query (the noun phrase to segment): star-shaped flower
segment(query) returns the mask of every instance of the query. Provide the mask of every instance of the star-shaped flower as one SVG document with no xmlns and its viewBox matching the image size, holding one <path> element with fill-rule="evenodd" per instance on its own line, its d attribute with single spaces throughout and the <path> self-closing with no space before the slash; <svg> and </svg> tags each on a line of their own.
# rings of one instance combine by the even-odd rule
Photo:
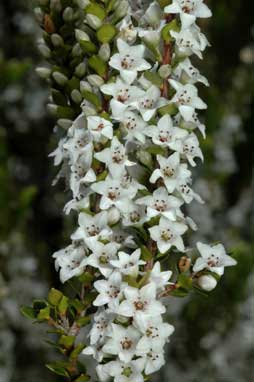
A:
<svg viewBox="0 0 254 382">
<path fill-rule="evenodd" d="M 119 361 L 114 361 L 109 363 L 109 373 L 111 377 L 114 377 L 114 382 L 128 382 L 132 381 L 139 382 L 144 382 L 144 378 L 142 374 L 142 373 L 144 369 L 145 362 L 143 359 L 139 358 L 139 359 L 127 363 Z"/>
<path fill-rule="evenodd" d="M 106 343 L 103 347 L 103 352 L 104 352 L 110 355 L 117 355 L 122 362 L 127 363 L 131 361 L 135 357 L 136 347 L 137 343 L 140 338 L 140 332 L 132 326 L 125 328 L 123 326 L 112 324 L 112 331 L 110 337 L 111 337 Z"/>
<path fill-rule="evenodd" d="M 128 45 L 125 41 L 119 38 L 117 42 L 118 53 L 112 56 L 109 62 L 109 65 L 120 72 L 120 75 L 127 84 L 132 84 L 137 77 L 138 72 L 150 69 L 151 65 L 143 58 L 145 53 L 145 45 L 138 45 L 132 46 Z"/>
<path fill-rule="evenodd" d="M 203 0 L 173 0 L 172 4 L 169 5 L 164 8 L 165 13 L 174 14 L 179 14 L 180 16 L 181 24 L 183 29 L 185 29 L 192 25 L 196 20 L 198 18 L 208 18 L 212 16 L 212 14 L 210 10 L 207 6 L 207 5 L 203 3 Z"/>
<path fill-rule="evenodd" d="M 141 205 L 137 205 L 136 203 L 130 202 L 124 207 L 126 208 L 122 208 L 122 224 L 125 226 L 142 225 L 148 220 L 147 218 L 146 211 L 146 207 Z"/>
<path fill-rule="evenodd" d="M 166 217 L 167 219 L 175 221 L 177 217 L 182 216 L 182 214 L 179 208 L 183 203 L 183 201 L 173 196 L 169 195 L 167 190 L 163 186 L 154 191 L 153 195 L 144 197 L 137 200 L 136 203 L 147 206 L 147 214 L 148 218 L 152 218 L 160 215 Z"/>
<path fill-rule="evenodd" d="M 178 127 L 174 127 L 170 116 L 166 114 L 158 121 L 158 125 L 156 126 L 149 125 L 146 129 L 146 135 L 152 138 L 153 143 L 159 146 L 166 147 L 176 150 L 180 144 L 179 140 L 183 139 L 188 135 L 187 131 Z"/>
<path fill-rule="evenodd" d="M 116 255 L 120 245 L 116 243 L 112 243 L 104 244 L 96 240 L 97 239 L 89 238 L 91 239 L 87 239 L 87 244 L 88 248 L 92 251 L 92 253 L 87 259 L 87 264 L 95 268 L 98 268 L 102 275 L 104 275 L 107 279 L 113 271 L 113 267 L 111 265 L 111 260 L 115 259 L 118 257 Z"/>
<path fill-rule="evenodd" d="M 197 247 L 201 255 L 196 261 L 193 268 L 193 272 L 198 272 L 204 269 L 207 269 L 220 275 L 224 275 L 224 267 L 237 265 L 237 262 L 231 256 L 227 255 L 224 246 L 221 244 L 213 245 L 209 245 L 198 242 Z"/>
<path fill-rule="evenodd" d="M 203 155 L 199 145 L 199 141 L 197 137 L 194 133 L 190 133 L 185 139 L 183 139 L 178 147 L 178 152 L 186 157 L 190 164 L 195 167 L 196 165 L 194 158 L 198 157 L 199 158 L 203 161 Z"/>
<path fill-rule="evenodd" d="M 156 299 L 156 286 L 154 283 L 150 283 L 139 289 L 128 286 L 124 291 L 125 300 L 117 307 L 116 313 L 121 315 L 125 317 L 133 317 L 135 321 L 138 317 L 141 319 L 147 319 L 163 314 L 166 310 L 162 303 Z"/>
<path fill-rule="evenodd" d="M 76 246 L 72 244 L 66 248 L 58 251 L 53 254 L 53 258 L 55 259 L 55 265 L 57 272 L 60 268 L 60 279 L 62 283 L 64 283 L 75 276 L 81 275 L 84 271 L 87 265 L 87 256 L 85 249 L 81 246 Z"/>
<path fill-rule="evenodd" d="M 110 105 L 112 110 L 112 114 L 114 119 L 119 119 L 122 115 L 133 102 L 138 102 L 136 101 L 146 93 L 143 90 L 136 86 L 131 86 L 118 77 L 116 82 L 106 84 L 101 87 L 101 91 L 105 94 L 112 96 L 114 98 L 110 101 Z"/>
<path fill-rule="evenodd" d="M 89 335 L 91 345 L 95 345 L 99 343 L 102 343 L 105 339 L 105 338 L 109 331 L 109 328 L 114 318 L 114 317 L 111 313 L 106 312 L 104 308 L 99 308 L 97 312 L 95 314 L 93 320 L 93 325 Z"/>
<path fill-rule="evenodd" d="M 171 79 L 172 80 L 169 80 L 170 83 L 176 91 L 176 93 L 173 98 L 171 102 L 176 104 L 178 106 L 180 114 L 181 114 L 185 121 L 191 121 L 193 114 L 195 111 L 195 109 L 206 109 L 207 105 L 198 97 L 198 93 L 197 89 L 194 85 L 190 84 L 184 85 L 176 81 Z"/>
<path fill-rule="evenodd" d="M 118 259 L 112 260 L 110 262 L 113 267 L 119 269 L 123 275 L 130 275 L 136 278 L 139 273 L 139 266 L 147 264 L 142 260 L 140 260 L 141 253 L 141 249 L 138 249 L 131 254 L 130 254 L 123 252 L 119 252 L 118 255 Z"/>
<path fill-rule="evenodd" d="M 143 120 L 138 114 L 131 111 L 126 111 L 123 115 L 118 118 L 121 122 L 121 126 L 126 134 L 124 138 L 127 142 L 132 141 L 138 141 L 144 144 L 146 139 L 145 136 L 147 125 Z"/>
<path fill-rule="evenodd" d="M 113 124 L 109 121 L 105 119 L 98 116 L 88 116 L 87 119 L 87 127 L 91 134 L 95 142 L 98 142 L 102 140 L 102 138 L 110 139 L 110 141 L 113 137 Z"/>
<path fill-rule="evenodd" d="M 151 349 L 156 352 L 162 352 L 165 344 L 169 339 L 170 335 L 174 332 L 174 327 L 168 323 L 164 323 L 161 316 L 157 316 L 148 320 L 143 320 L 138 317 L 135 323 L 138 327 L 138 329 L 142 332 L 143 336 L 137 345 L 137 353 L 142 354 L 148 353 Z"/>
<path fill-rule="evenodd" d="M 93 216 L 83 212 L 79 214 L 79 228 L 75 231 L 73 235 L 71 236 L 72 240 L 83 240 L 86 242 L 87 239 L 93 237 L 93 238 L 108 239 L 111 233 L 112 232 L 108 226 L 108 219 L 107 212 L 103 211 Z"/>
<path fill-rule="evenodd" d="M 116 136 L 114 136 L 111 142 L 111 144 L 110 148 L 107 148 L 95 154 L 94 157 L 101 162 L 105 163 L 110 172 L 113 177 L 118 177 L 118 179 L 125 170 L 125 167 L 132 166 L 136 164 L 137 163 L 129 161 L 125 146 L 121 144 Z"/>
<path fill-rule="evenodd" d="M 176 44 L 177 52 L 180 56 L 189 56 L 193 54 L 197 55 L 202 60 L 202 53 L 209 44 L 207 39 L 204 34 L 200 32 L 200 28 L 195 24 L 187 29 L 183 29 L 179 32 L 174 31 L 170 31 L 171 36 L 175 39 Z"/>
<path fill-rule="evenodd" d="M 209 86 L 209 82 L 208 81 L 205 77 L 201 75 L 198 69 L 193 66 L 189 58 L 184 59 L 186 60 L 180 62 L 176 68 L 174 69 L 173 74 L 175 78 L 178 82 L 194 84 L 198 82 L 200 82 L 207 86 Z"/>
<path fill-rule="evenodd" d="M 145 121 L 149 121 L 155 114 L 158 108 L 165 105 L 167 102 L 166 98 L 161 97 L 161 93 L 159 88 L 154 85 L 152 85 L 145 93 L 141 94 L 141 95 L 136 101 L 132 102 L 132 105 L 139 110 L 144 120 Z"/>
<path fill-rule="evenodd" d="M 99 293 L 96 299 L 94 300 L 93 305 L 96 306 L 102 306 L 107 304 L 109 307 L 114 306 L 119 302 L 120 298 L 122 298 L 124 289 L 126 288 L 127 284 L 122 282 L 122 276 L 120 272 L 116 271 L 109 276 L 108 280 L 99 280 L 94 283 L 94 287 Z"/>
<path fill-rule="evenodd" d="M 163 217 L 160 220 L 159 225 L 149 228 L 150 233 L 153 240 L 157 242 L 158 249 L 162 254 L 168 251 L 171 247 L 175 246 L 179 251 L 184 252 L 185 249 L 182 237 L 181 236 L 186 232 L 188 228 L 185 224 L 177 222 L 173 222 Z"/>
<path fill-rule="evenodd" d="M 157 261 L 154 266 L 150 274 L 149 281 L 154 283 L 155 284 L 158 291 L 164 290 L 166 285 L 170 284 L 169 283 L 169 281 L 172 275 L 172 271 L 166 271 L 162 272 L 161 269 L 161 265 L 159 261 Z"/>
<path fill-rule="evenodd" d="M 149 352 L 144 352 L 140 350 L 138 354 L 140 356 L 145 360 L 145 370 L 144 370 L 146 375 L 149 375 L 154 373 L 161 369 L 162 366 L 165 365 L 164 351 L 157 352 L 152 350 L 152 347 Z"/>
</svg>

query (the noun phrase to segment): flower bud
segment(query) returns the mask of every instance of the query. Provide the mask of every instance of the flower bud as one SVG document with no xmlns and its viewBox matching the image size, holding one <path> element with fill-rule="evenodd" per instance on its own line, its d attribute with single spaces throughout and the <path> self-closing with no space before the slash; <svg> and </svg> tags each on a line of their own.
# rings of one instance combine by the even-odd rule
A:
<svg viewBox="0 0 254 382">
<path fill-rule="evenodd" d="M 82 110 L 86 117 L 90 116 L 94 116 L 97 115 L 97 112 L 95 108 L 91 106 L 86 104 L 87 103 L 83 103 L 82 106 L 81 104 Z"/>
<path fill-rule="evenodd" d="M 80 92 L 76 89 L 74 89 L 71 93 L 71 97 L 74 102 L 78 104 L 80 104 L 82 101 L 82 96 Z"/>
<path fill-rule="evenodd" d="M 85 75 L 86 71 L 86 64 L 83 62 L 82 62 L 76 67 L 75 72 L 75 74 L 79 77 L 83 77 Z"/>
<path fill-rule="evenodd" d="M 57 12 L 61 12 L 62 8 L 61 1 L 59 0 L 51 0 L 50 5 L 50 9 L 53 11 Z"/>
<path fill-rule="evenodd" d="M 111 207 L 108 212 L 108 224 L 111 226 L 117 224 L 120 219 L 121 215 L 119 211 L 116 207 Z"/>
<path fill-rule="evenodd" d="M 58 126 L 62 127 L 62 128 L 67 130 L 68 129 L 72 126 L 73 122 L 73 121 L 68 119 L 62 118 L 60 120 L 59 118 L 57 122 Z"/>
<path fill-rule="evenodd" d="M 198 284 L 200 287 L 202 289 L 209 292 L 210 291 L 211 291 L 217 286 L 217 282 L 215 278 L 213 276 L 209 275 L 203 275 L 198 278 Z"/>
<path fill-rule="evenodd" d="M 51 103 L 47 105 L 47 108 L 50 114 L 54 116 L 56 115 L 58 108 L 58 106 L 54 104 L 51 104 Z"/>
<path fill-rule="evenodd" d="M 73 8 L 69 7 L 68 7 L 64 10 L 63 15 L 63 20 L 68 23 L 69 22 L 71 22 L 73 20 L 74 14 Z"/>
<path fill-rule="evenodd" d="M 88 0 L 74 0 L 74 1 L 78 6 L 79 7 L 83 10 L 84 9 L 88 6 L 86 5 L 89 5 L 90 1 Z"/>
<path fill-rule="evenodd" d="M 89 26 L 95 30 L 96 30 L 102 26 L 102 21 L 96 16 L 91 14 L 87 14 L 86 17 L 86 21 Z"/>
<path fill-rule="evenodd" d="M 107 62 L 109 60 L 111 52 L 110 49 L 110 45 L 108 44 L 105 44 L 101 45 L 101 46 L 99 50 L 99 54 L 98 52 L 100 58 L 104 61 Z"/>
<path fill-rule="evenodd" d="M 178 266 L 181 273 L 186 272 L 190 269 L 191 263 L 191 259 L 186 256 L 182 256 L 179 261 L 178 264 Z"/>
<path fill-rule="evenodd" d="M 87 91 L 92 92 L 92 88 L 90 84 L 86 81 L 81 81 L 80 84 L 80 90 L 82 95 L 83 93 L 83 92 Z"/>
<path fill-rule="evenodd" d="M 53 45 L 55 46 L 53 47 L 60 47 L 64 45 L 64 41 L 62 37 L 58 34 L 54 33 L 51 36 L 51 40 Z"/>
<path fill-rule="evenodd" d="M 36 19 L 39 23 L 43 23 L 44 17 L 44 13 L 40 7 L 36 7 L 34 10 L 34 12 Z"/>
<path fill-rule="evenodd" d="M 103 78 L 98 75 L 94 74 L 92 75 L 87 76 L 87 79 L 89 83 L 93 86 L 98 87 L 102 86 L 104 83 L 104 82 Z"/>
<path fill-rule="evenodd" d="M 158 72 L 161 78 L 166 79 L 169 77 L 172 71 L 171 66 L 169 65 L 162 65 L 159 70 Z"/>
<path fill-rule="evenodd" d="M 38 48 L 40 53 L 43 57 L 47 59 L 50 58 L 51 54 L 51 50 L 44 44 L 42 43 L 38 45 Z"/>
<path fill-rule="evenodd" d="M 90 38 L 88 34 L 82 30 L 78 29 L 75 29 L 75 35 L 76 39 L 78 42 L 83 41 L 90 41 Z"/>
<path fill-rule="evenodd" d="M 57 83 L 62 86 L 65 85 L 68 80 L 68 79 L 65 75 L 60 72 L 54 71 L 56 72 L 53 72 L 52 76 Z"/>
<path fill-rule="evenodd" d="M 50 77 L 51 73 L 51 69 L 44 67 L 37 67 L 36 70 L 36 72 L 39 76 L 40 77 L 44 79 L 48 79 Z"/>
<path fill-rule="evenodd" d="M 118 1 L 118 2 L 115 8 L 114 18 L 113 21 L 117 21 L 121 19 L 128 14 L 129 10 L 129 2 L 125 0 L 121 1 Z"/>
<path fill-rule="evenodd" d="M 78 57 L 82 56 L 82 50 L 79 44 L 80 43 L 78 43 L 74 45 L 72 51 L 72 56 L 74 57 Z"/>
</svg>

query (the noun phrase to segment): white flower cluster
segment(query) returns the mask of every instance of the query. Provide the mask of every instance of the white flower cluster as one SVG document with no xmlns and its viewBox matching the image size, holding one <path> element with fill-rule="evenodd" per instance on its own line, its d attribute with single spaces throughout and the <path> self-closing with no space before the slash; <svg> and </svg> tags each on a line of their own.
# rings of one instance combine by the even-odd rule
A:
<svg viewBox="0 0 254 382">
<path fill-rule="evenodd" d="M 86 100 L 83 104 L 83 112 L 74 122 L 54 153 L 56 165 L 63 161 L 68 164 L 70 172 L 69 184 L 74 198 L 64 207 L 67 214 L 73 209 L 79 211 L 79 227 L 72 235 L 72 245 L 53 254 L 63 282 L 81 274 L 87 269 L 92 269 L 95 277 L 94 289 L 98 293 L 93 305 L 99 309 L 94 316 L 89 338 L 90 343 L 83 353 L 92 355 L 98 363 L 97 371 L 100 381 L 106 381 L 114 378 L 114 382 L 144 382 L 145 377 L 159 370 L 164 363 L 164 347 L 174 329 L 171 325 L 163 322 L 162 315 L 167 311 L 159 298 L 169 284 L 172 271 L 162 272 L 158 258 L 170 251 L 185 253 L 183 234 L 190 228 L 196 229 L 195 223 L 181 211 L 181 207 L 195 199 L 202 203 L 201 198 L 191 189 L 192 175 L 188 166 L 195 166 L 196 158 L 203 159 L 196 130 L 205 135 L 204 125 L 198 119 L 196 110 L 206 108 L 206 104 L 200 99 L 195 84 L 199 82 L 209 85 L 207 81 L 191 63 L 189 57 L 194 53 L 200 58 L 208 42 L 195 23 L 197 17 L 208 17 L 212 14 L 202 0 L 175 0 L 163 10 L 156 1 L 145 4 L 131 1 L 128 15 L 118 24 L 117 51 L 109 61 L 110 72 L 116 73 L 116 78 L 110 76 L 110 81 L 101 78 L 100 96 L 109 101 L 109 110 L 99 115 Z M 194 273 L 205 269 L 222 274 L 225 266 L 234 264 L 234 260 L 227 256 L 222 245 L 210 246 L 199 243 L 198 248 L 202 255 L 193 266 Z M 168 29 L 168 37 L 171 41 L 160 65 L 151 59 L 151 48 L 163 43 L 161 34 L 168 21 L 168 16 L 178 21 L 179 30 Z M 207 290 L 211 289 L 210 275 L 204 275 L 199 285 Z M 146 262 L 142 252 L 144 246 L 152 258 Z M 161 85 L 152 80 L 160 73 Z M 176 109 L 173 118 L 168 110 Z M 166 97 L 165 88 L 172 97 Z M 170 62 L 165 59 L 170 52 Z M 98 85 L 98 76 L 94 79 Z M 147 72 L 152 76 L 145 76 Z"/>
</svg>

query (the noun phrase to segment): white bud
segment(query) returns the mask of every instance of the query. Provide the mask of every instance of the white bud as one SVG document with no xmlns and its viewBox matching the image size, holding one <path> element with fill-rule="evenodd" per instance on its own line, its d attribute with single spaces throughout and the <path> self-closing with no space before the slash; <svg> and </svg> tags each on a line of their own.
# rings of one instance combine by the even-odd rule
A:
<svg viewBox="0 0 254 382">
<path fill-rule="evenodd" d="M 56 12 L 60 12 L 62 9 L 61 1 L 59 0 L 51 0 L 50 5 L 51 10 Z"/>
<path fill-rule="evenodd" d="M 116 9 L 114 14 L 114 18 L 115 20 L 119 20 L 123 18 L 125 16 L 130 13 L 129 4 L 129 2 L 125 0 L 123 1 L 119 1 L 116 7 L 114 8 Z"/>
<path fill-rule="evenodd" d="M 101 87 L 104 83 L 104 82 L 103 78 L 98 75 L 94 74 L 92 75 L 87 76 L 87 79 L 89 83 L 93 86 L 97 87 Z"/>
<path fill-rule="evenodd" d="M 74 89 L 73 91 L 72 89 L 71 96 L 72 99 L 75 103 L 80 104 L 82 101 L 82 97 L 80 92 L 76 89 Z"/>
<path fill-rule="evenodd" d="M 87 104 L 86 101 L 81 105 L 82 109 L 82 110 L 86 117 L 90 116 L 94 116 L 97 115 L 97 112 L 95 108 Z"/>
<path fill-rule="evenodd" d="M 82 50 L 79 44 L 80 43 L 76 43 L 73 47 L 72 52 L 72 56 L 75 57 L 80 57 L 82 54 Z"/>
<path fill-rule="evenodd" d="M 211 291 L 217 286 L 217 282 L 215 278 L 213 276 L 209 275 L 203 275 L 198 278 L 198 284 L 201 288 L 202 289 L 209 292 L 210 291 Z"/>
<path fill-rule="evenodd" d="M 38 76 L 44 79 L 48 79 L 50 77 L 51 73 L 51 69 L 44 67 L 37 67 L 36 70 L 36 74 L 37 72 Z"/>
<path fill-rule="evenodd" d="M 116 207 L 111 207 L 108 211 L 108 223 L 110 226 L 114 225 L 119 222 L 119 221 L 121 217 L 121 215 L 119 211 Z"/>
<path fill-rule="evenodd" d="M 66 129 L 66 130 L 72 126 L 73 122 L 72 120 L 61 118 L 63 119 L 59 119 L 57 122 L 58 125 L 64 129 Z"/>
<path fill-rule="evenodd" d="M 172 70 L 170 65 L 162 65 L 159 70 L 158 72 L 161 78 L 165 79 L 169 77 L 172 71 Z"/>
<path fill-rule="evenodd" d="M 107 62 L 109 59 L 111 54 L 110 45 L 108 44 L 102 44 L 99 50 L 99 56 L 103 61 Z"/>
<path fill-rule="evenodd" d="M 79 41 L 90 41 L 90 38 L 88 34 L 82 30 L 78 29 L 75 29 L 75 36 L 77 40 L 77 41 L 81 42 Z"/>
<path fill-rule="evenodd" d="M 81 81 L 80 84 L 80 88 L 81 94 L 83 91 L 87 91 L 91 92 L 92 90 L 92 88 L 90 84 L 86 81 Z"/>
<path fill-rule="evenodd" d="M 36 19 L 39 23 L 42 23 L 44 19 L 44 13 L 40 7 L 36 7 L 34 10 L 34 12 Z"/>
<path fill-rule="evenodd" d="M 96 16 L 91 14 L 87 14 L 86 19 L 87 24 L 92 28 L 96 30 L 102 26 L 102 21 Z"/>
<path fill-rule="evenodd" d="M 47 108 L 50 114 L 52 115 L 56 115 L 58 108 L 58 106 L 54 104 L 51 104 L 51 103 L 47 105 Z"/>
<path fill-rule="evenodd" d="M 76 0 L 74 1 L 81 9 L 85 9 L 90 2 L 89 0 Z"/>
<path fill-rule="evenodd" d="M 77 66 L 75 70 L 75 74 L 79 77 L 83 77 L 85 75 L 86 71 L 86 64 L 83 62 L 81 63 Z"/>
<path fill-rule="evenodd" d="M 44 44 L 39 44 L 38 47 L 38 49 L 41 54 L 44 58 L 50 58 L 51 54 L 51 50 Z"/>
<path fill-rule="evenodd" d="M 62 86 L 65 85 L 68 80 L 68 78 L 63 74 L 59 72 L 55 71 L 56 72 L 53 72 L 52 76 L 57 83 Z"/>
<path fill-rule="evenodd" d="M 71 22 L 73 19 L 74 13 L 73 8 L 69 7 L 68 7 L 64 10 L 63 15 L 63 20 L 66 22 Z"/>
<path fill-rule="evenodd" d="M 62 37 L 58 34 L 55 33 L 51 35 L 51 39 L 52 43 L 54 46 L 55 47 L 60 47 L 64 45 L 64 41 Z"/>
</svg>

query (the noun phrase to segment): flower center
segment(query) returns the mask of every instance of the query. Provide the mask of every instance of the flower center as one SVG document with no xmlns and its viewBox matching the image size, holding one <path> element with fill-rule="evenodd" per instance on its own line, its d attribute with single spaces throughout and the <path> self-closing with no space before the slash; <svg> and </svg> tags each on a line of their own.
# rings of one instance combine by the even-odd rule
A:
<svg viewBox="0 0 254 382">
<path fill-rule="evenodd" d="M 169 230 L 171 229 L 164 229 L 166 230 L 162 230 L 161 233 L 161 238 L 162 240 L 168 242 L 166 241 L 170 241 L 173 237 L 173 235 L 171 231 Z"/>
<path fill-rule="evenodd" d="M 110 187 L 108 191 L 108 198 L 113 201 L 117 199 L 120 195 L 120 192 L 118 187 L 112 188 L 114 187 Z"/>
<path fill-rule="evenodd" d="M 151 99 L 147 99 L 149 98 L 145 99 L 142 101 L 141 102 L 141 106 L 145 109 L 150 109 L 154 107 L 155 101 L 156 100 Z"/>
<path fill-rule="evenodd" d="M 137 211 L 134 211 L 130 213 L 130 219 L 132 223 L 136 223 L 140 221 L 141 216 L 140 215 Z"/>
<path fill-rule="evenodd" d="M 99 234 L 100 232 L 100 231 L 99 227 L 94 224 L 90 225 L 92 226 L 86 227 L 86 230 L 89 236 L 95 236 Z"/>
<path fill-rule="evenodd" d="M 165 200 L 161 200 L 157 199 L 154 204 L 154 207 L 157 211 L 162 212 L 166 211 L 167 207 L 166 201 Z"/>
<path fill-rule="evenodd" d="M 218 267 L 219 265 L 219 257 L 213 254 L 209 256 L 207 263 L 209 267 Z"/>
<path fill-rule="evenodd" d="M 122 68 L 127 70 L 133 68 L 135 60 L 133 58 L 132 59 L 128 53 L 127 55 L 126 55 L 122 58 L 121 63 Z"/>
<path fill-rule="evenodd" d="M 120 102 L 124 103 L 129 100 L 130 96 L 129 91 L 129 89 L 127 88 L 123 89 L 120 89 L 119 94 L 118 92 L 117 100 Z"/>
<path fill-rule="evenodd" d="M 121 341 L 121 343 L 123 350 L 127 350 L 131 349 L 131 348 L 133 344 L 131 340 L 126 337 L 125 337 L 123 341 Z"/>
<path fill-rule="evenodd" d="M 116 148 L 113 153 L 112 156 L 112 160 L 113 162 L 118 164 L 122 163 L 123 159 L 124 159 L 124 155 L 121 151 L 120 149 Z"/>
<path fill-rule="evenodd" d="M 171 168 L 168 166 L 163 169 L 163 173 L 166 177 L 170 177 L 174 175 L 175 174 L 175 170 Z"/>
</svg>

